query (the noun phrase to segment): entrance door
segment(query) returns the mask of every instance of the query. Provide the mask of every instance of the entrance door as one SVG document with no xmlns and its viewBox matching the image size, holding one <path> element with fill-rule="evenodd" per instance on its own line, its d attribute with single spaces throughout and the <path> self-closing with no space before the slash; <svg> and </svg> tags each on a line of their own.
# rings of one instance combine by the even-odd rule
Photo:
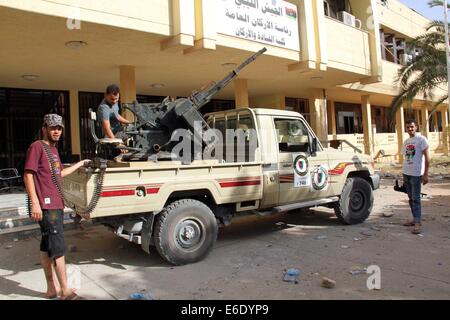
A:
<svg viewBox="0 0 450 320">
<path fill-rule="evenodd" d="M 286 204 L 325 197 L 332 192 L 328 186 L 329 182 L 328 173 L 328 159 L 327 155 L 320 146 L 315 156 L 311 156 L 310 149 L 313 138 L 311 130 L 303 119 L 297 118 L 276 118 L 274 121 L 278 136 L 279 148 L 278 158 L 279 184 L 279 204 Z"/>
</svg>

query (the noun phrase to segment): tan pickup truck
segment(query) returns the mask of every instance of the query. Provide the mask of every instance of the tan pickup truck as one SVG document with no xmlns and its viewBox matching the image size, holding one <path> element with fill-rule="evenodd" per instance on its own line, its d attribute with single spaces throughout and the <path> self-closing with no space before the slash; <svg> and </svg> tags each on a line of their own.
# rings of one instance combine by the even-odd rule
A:
<svg viewBox="0 0 450 320">
<path fill-rule="evenodd" d="M 372 159 L 367 155 L 345 152 L 323 147 L 310 127 L 302 116 L 295 112 L 267 109 L 244 108 L 209 114 L 204 117 L 210 127 L 226 134 L 226 129 L 234 129 L 244 135 L 244 149 L 240 149 L 228 141 L 214 159 L 194 161 L 188 164 L 177 161 L 144 161 L 126 162 L 110 160 L 103 172 L 98 165 L 81 169 L 64 179 L 65 197 L 80 212 L 88 207 L 93 197 L 97 196 L 95 208 L 89 213 L 91 218 L 112 228 L 117 235 L 139 244 L 147 253 L 153 245 L 164 259 L 175 265 L 180 265 L 199 261 L 209 253 L 217 239 L 218 227 L 228 225 L 234 216 L 246 213 L 264 215 L 273 214 L 303 208 L 322 206 L 333 208 L 340 221 L 347 224 L 355 224 L 363 222 L 371 212 L 373 201 L 373 191 L 379 187 L 379 177 L 374 171 Z M 249 145 L 251 131 L 256 136 L 255 143 Z"/>
</svg>

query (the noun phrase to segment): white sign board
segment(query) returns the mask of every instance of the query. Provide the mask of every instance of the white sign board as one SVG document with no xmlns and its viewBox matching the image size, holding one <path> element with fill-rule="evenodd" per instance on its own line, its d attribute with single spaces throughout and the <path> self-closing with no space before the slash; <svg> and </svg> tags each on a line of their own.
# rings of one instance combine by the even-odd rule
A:
<svg viewBox="0 0 450 320">
<path fill-rule="evenodd" d="M 281 0 L 216 0 L 218 4 L 217 20 L 217 32 L 223 34 L 284 48 L 299 51 L 299 33 L 297 5 Z"/>
</svg>

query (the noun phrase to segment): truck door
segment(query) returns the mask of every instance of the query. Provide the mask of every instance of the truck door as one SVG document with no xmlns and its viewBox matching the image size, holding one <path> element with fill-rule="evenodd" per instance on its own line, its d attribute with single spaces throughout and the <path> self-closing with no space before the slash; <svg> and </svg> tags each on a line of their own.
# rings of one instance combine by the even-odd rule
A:
<svg viewBox="0 0 450 320">
<path fill-rule="evenodd" d="M 325 197 L 330 193 L 328 173 L 328 157 L 319 143 L 315 155 L 311 154 L 313 139 L 316 137 L 303 118 L 274 118 L 274 122 L 278 137 L 278 145 L 279 149 L 278 156 L 279 186 L 279 203 L 280 205 L 310 200 Z"/>
</svg>

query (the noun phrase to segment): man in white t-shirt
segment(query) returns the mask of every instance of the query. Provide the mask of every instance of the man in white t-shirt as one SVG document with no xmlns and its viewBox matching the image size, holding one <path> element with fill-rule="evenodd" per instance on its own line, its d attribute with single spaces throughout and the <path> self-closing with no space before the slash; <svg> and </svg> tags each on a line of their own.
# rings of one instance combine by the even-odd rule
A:
<svg viewBox="0 0 450 320">
<path fill-rule="evenodd" d="M 404 156 L 403 173 L 403 181 L 407 191 L 411 210 L 414 219 L 403 224 L 406 226 L 413 226 L 412 234 L 421 234 L 421 184 L 427 185 L 428 181 L 428 171 L 430 160 L 428 139 L 417 132 L 417 125 L 415 120 L 408 120 L 406 123 L 406 128 L 409 138 L 404 143 L 402 149 L 402 155 Z"/>
</svg>

